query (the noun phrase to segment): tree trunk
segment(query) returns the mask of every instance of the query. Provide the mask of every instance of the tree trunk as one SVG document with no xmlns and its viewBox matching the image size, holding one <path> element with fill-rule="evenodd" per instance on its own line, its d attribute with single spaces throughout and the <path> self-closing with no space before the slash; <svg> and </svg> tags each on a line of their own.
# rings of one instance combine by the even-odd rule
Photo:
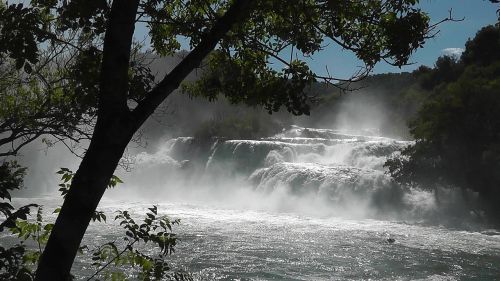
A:
<svg viewBox="0 0 500 281">
<path fill-rule="evenodd" d="M 135 24 L 135 19 L 138 7 L 138 0 L 115 0 L 113 2 L 104 40 L 103 56 L 101 69 L 98 117 L 90 145 L 75 175 L 70 188 L 38 265 L 35 281 L 45 281 L 68 280 L 70 276 L 70 271 L 80 244 L 90 221 L 124 152 L 130 140 L 137 129 L 127 105 L 128 79 L 128 73 L 131 47 Z"/>
<path fill-rule="evenodd" d="M 131 113 L 127 105 L 129 59 L 136 14 L 139 0 L 114 0 L 112 6 L 104 41 L 99 98 L 98 118 L 90 145 L 74 177 L 70 188 L 40 260 L 34 281 L 64 281 L 69 279 L 71 268 L 82 239 L 93 215 L 122 156 L 125 149 L 134 134 L 144 122 L 170 93 L 175 90 L 190 72 L 199 65 L 209 52 L 213 50 L 218 42 L 230 29 L 235 22 L 243 20 L 248 13 L 251 0 L 236 0 L 201 41 L 194 50 L 161 81 Z"/>
<path fill-rule="evenodd" d="M 84 234 L 114 171 L 132 135 L 124 135 L 119 126 L 112 127 L 101 124 L 96 129 L 91 144 L 74 178 L 70 189 L 64 202 L 38 266 L 35 280 L 69 280 L 70 272 L 72 265 Z"/>
</svg>

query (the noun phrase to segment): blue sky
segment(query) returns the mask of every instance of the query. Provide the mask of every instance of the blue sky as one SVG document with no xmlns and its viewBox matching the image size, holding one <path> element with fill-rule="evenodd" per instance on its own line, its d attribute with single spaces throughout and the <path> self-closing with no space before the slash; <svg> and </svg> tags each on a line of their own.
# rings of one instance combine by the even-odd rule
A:
<svg viewBox="0 0 500 281">
<path fill-rule="evenodd" d="M 411 59 L 412 65 L 402 67 L 402 68 L 395 67 L 383 62 L 376 65 L 372 73 L 379 73 L 411 71 L 417 68 L 421 65 L 433 66 L 437 58 L 448 52 L 458 51 L 464 48 L 466 42 L 469 38 L 473 38 L 477 31 L 482 27 L 487 25 L 496 23 L 497 19 L 496 10 L 499 6 L 485 0 L 421 0 L 419 5 L 422 10 L 429 14 L 432 24 L 448 17 L 450 8 L 454 18 L 464 20 L 459 22 L 445 22 L 439 26 L 440 32 L 433 38 L 428 40 L 423 48 L 414 53 Z M 348 78 L 360 68 L 363 64 L 354 57 L 351 53 L 341 50 L 341 48 L 333 46 L 321 54 L 316 56 L 308 63 L 315 72 L 324 73 L 325 65 L 328 65 L 329 72 L 334 76 L 344 78 Z"/>
<path fill-rule="evenodd" d="M 420 49 L 412 56 L 411 60 L 414 64 L 400 68 L 381 62 L 375 66 L 373 73 L 379 73 L 411 71 L 417 68 L 421 65 L 433 66 L 436 59 L 447 51 L 454 51 L 464 48 L 466 42 L 469 38 L 473 38 L 478 30 L 482 27 L 487 25 L 496 23 L 497 19 L 496 10 L 499 6 L 485 0 L 421 0 L 419 5 L 422 10 L 429 14 L 432 23 L 438 22 L 449 15 L 449 10 L 452 9 L 452 14 L 454 18 L 465 20 L 458 22 L 445 22 L 439 26 L 440 32 L 433 38 L 428 40 L 422 49 Z M 332 47 L 318 55 L 309 63 L 313 70 L 320 73 L 324 72 L 325 64 L 328 64 L 329 73 L 337 77 L 348 78 L 358 69 L 363 65 L 351 54 L 347 52 L 343 52 L 340 47 Z"/>
<path fill-rule="evenodd" d="M 496 11 L 499 6 L 485 0 L 421 0 L 420 5 L 421 9 L 429 14 L 432 22 L 436 22 L 448 16 L 450 8 L 452 9 L 453 17 L 459 19 L 463 18 L 465 20 L 458 22 L 448 22 L 444 23 L 439 27 L 440 31 L 436 37 L 428 40 L 422 49 L 418 50 L 414 55 L 412 60 L 417 64 L 404 68 L 403 70 L 410 71 L 416 68 L 420 65 L 425 65 L 432 66 L 438 57 L 446 53 L 443 50 L 450 48 L 464 48 L 466 42 L 469 38 L 473 38 L 478 30 L 484 26 L 496 23 L 497 19 Z M 400 72 L 399 68 L 384 64 L 380 64 L 374 71 L 378 73 L 385 72 Z"/>
</svg>

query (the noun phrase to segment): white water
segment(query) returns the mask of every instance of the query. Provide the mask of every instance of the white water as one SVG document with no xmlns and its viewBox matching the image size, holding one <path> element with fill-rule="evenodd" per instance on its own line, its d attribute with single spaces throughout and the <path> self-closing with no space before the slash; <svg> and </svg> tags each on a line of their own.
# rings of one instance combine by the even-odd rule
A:
<svg viewBox="0 0 500 281">
<path fill-rule="evenodd" d="M 470 211 L 459 195 L 449 191 L 442 191 L 437 195 L 420 189 L 404 189 L 396 185 L 384 173 L 383 164 L 387 157 L 409 143 L 385 138 L 350 135 L 331 130 L 295 128 L 273 137 L 261 140 L 245 140 L 217 141 L 201 144 L 190 138 L 179 138 L 168 141 L 153 154 L 143 153 L 136 156 L 136 166 L 132 173 L 120 175 L 127 184 L 109 191 L 99 208 L 107 213 L 127 209 L 140 218 L 152 204 L 157 204 L 161 213 L 181 219 L 181 226 L 177 228 L 181 241 L 171 261 L 175 266 L 192 272 L 197 280 L 500 280 L 500 232 L 487 229 Z M 97 244 L 124 235 L 114 222 L 103 224 L 92 224 L 86 236 L 86 243 Z M 75 267 L 76 275 L 84 274 L 88 260 L 79 260 Z M 37 200 L 49 209 L 58 203 L 52 197 Z M 385 242 L 389 236 L 397 241 L 393 245 Z M 17 205 L 34 199 L 17 199 Z"/>
<path fill-rule="evenodd" d="M 136 156 L 136 166 L 132 174 L 123 174 L 128 189 L 137 196 L 153 198 L 164 197 L 170 201 L 191 202 L 234 208 L 294 212 L 324 216 L 338 216 L 353 218 L 387 219 L 450 225 L 464 227 L 476 227 L 475 223 L 479 222 L 460 194 L 445 189 L 435 193 L 418 189 L 401 188 L 386 175 L 383 165 L 388 157 L 411 143 L 380 137 L 352 135 L 325 129 L 300 128 L 295 126 L 289 130 L 270 138 L 258 140 L 217 140 L 201 143 L 192 138 L 186 137 L 169 140 L 154 153 L 141 153 Z M 474 201 L 474 194 L 469 194 L 470 202 Z"/>
</svg>

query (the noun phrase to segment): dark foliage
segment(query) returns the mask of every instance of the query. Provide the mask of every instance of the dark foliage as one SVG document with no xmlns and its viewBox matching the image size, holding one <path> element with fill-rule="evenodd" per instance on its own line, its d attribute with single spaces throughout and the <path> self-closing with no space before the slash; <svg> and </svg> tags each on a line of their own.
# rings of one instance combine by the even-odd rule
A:
<svg viewBox="0 0 500 281">
<path fill-rule="evenodd" d="M 4 218 L 0 225 L 0 232 L 2 232 L 6 229 L 16 227 L 16 221 L 20 219 L 22 220 L 26 220 L 31 207 L 36 207 L 36 204 L 30 204 L 22 207 L 16 210 L 10 203 L 11 197 L 10 191 L 11 192 L 22 187 L 24 174 L 25 175 L 26 169 L 20 166 L 15 162 L 3 162 L 0 166 L 0 200 L 0 211 Z M 26 250 L 24 245 L 19 244 L 9 248 L 6 248 L 0 245 L 0 280 L 17 280 L 21 281 L 26 280 L 32 280 L 33 276 L 32 272 L 26 267 L 24 265 L 24 258 Z"/>
<path fill-rule="evenodd" d="M 0 224 L 0 233 L 5 228 L 14 227 L 16 219 L 26 219 L 27 213 L 28 215 L 31 207 L 35 207 L 37 204 L 32 204 L 24 206 L 14 211 L 14 207 L 7 201 L 11 201 L 11 196 L 10 192 L 17 189 L 21 189 L 23 182 L 23 178 L 26 172 L 26 168 L 20 166 L 15 162 L 3 162 L 0 166 L 0 199 L 2 199 L 2 202 L 0 202 L 0 213 L 2 213 L 5 219 Z"/>
<path fill-rule="evenodd" d="M 403 151 L 401 155 L 390 160 L 386 163 L 392 176 L 400 183 L 419 186 L 427 188 L 448 187 L 467 189 L 478 192 L 484 203 L 483 208 L 490 214 L 498 216 L 500 209 L 498 202 L 500 198 L 500 130 L 500 55 L 500 27 L 489 26 L 480 30 L 474 39 L 469 41 L 460 60 L 454 60 L 450 58 L 440 58 L 433 69 L 420 74 L 421 80 L 430 91 L 429 97 L 419 111 L 417 117 L 410 125 L 411 132 L 417 142 Z"/>
</svg>

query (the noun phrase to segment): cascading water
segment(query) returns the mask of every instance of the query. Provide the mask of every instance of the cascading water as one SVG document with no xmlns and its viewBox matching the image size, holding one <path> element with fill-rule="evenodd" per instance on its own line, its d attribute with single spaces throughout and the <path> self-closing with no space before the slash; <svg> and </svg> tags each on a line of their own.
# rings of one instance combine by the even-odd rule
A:
<svg viewBox="0 0 500 281">
<path fill-rule="evenodd" d="M 119 176 L 125 181 L 125 185 L 108 192 L 100 208 L 110 212 L 119 209 L 126 209 L 137 215 L 145 213 L 147 207 L 155 203 L 164 214 L 182 219 L 178 232 L 182 241 L 172 259 L 172 264 L 192 272 L 197 280 L 451 280 L 500 280 L 500 232 L 485 229 L 469 210 L 462 196 L 446 190 L 435 192 L 400 187 L 386 175 L 383 165 L 387 157 L 411 143 L 387 138 L 349 134 L 334 130 L 294 127 L 275 136 L 258 140 L 223 140 L 202 141 L 189 137 L 172 139 L 166 142 L 154 153 L 143 152 L 136 155 L 134 171 Z M 93 242 L 120 235 L 112 222 L 105 225 L 91 226 L 86 236 L 88 241 Z M 389 236 L 396 241 L 391 244 L 386 242 Z M 84 268 L 86 261 L 79 261 L 79 266 Z"/>
<path fill-rule="evenodd" d="M 156 182 L 155 193 L 167 189 L 165 196 L 179 195 L 179 188 L 193 195 L 199 195 L 200 190 L 204 190 L 203 201 L 230 202 L 238 202 L 232 195 L 240 192 L 253 193 L 254 196 L 275 198 L 267 207 L 264 203 L 268 198 L 259 199 L 256 206 L 280 212 L 279 207 L 288 204 L 276 201 L 292 200 L 300 205 L 315 204 L 317 208 L 307 208 L 316 214 L 318 209 L 322 215 L 340 215 L 344 217 L 371 218 L 387 218 L 411 220 L 421 220 L 435 218 L 436 212 L 443 211 L 436 207 L 435 196 L 430 192 L 402 188 L 394 183 L 386 174 L 383 166 L 388 156 L 407 146 L 410 142 L 377 137 L 345 134 L 335 130 L 294 127 L 275 136 L 258 140 L 229 140 L 217 139 L 207 142 L 201 142 L 193 138 L 185 137 L 170 140 L 154 154 L 142 153 L 137 156 L 137 169 L 131 179 L 131 184 L 144 185 L 143 180 L 154 178 Z M 292 207 L 280 211 L 294 211 Z"/>
</svg>

